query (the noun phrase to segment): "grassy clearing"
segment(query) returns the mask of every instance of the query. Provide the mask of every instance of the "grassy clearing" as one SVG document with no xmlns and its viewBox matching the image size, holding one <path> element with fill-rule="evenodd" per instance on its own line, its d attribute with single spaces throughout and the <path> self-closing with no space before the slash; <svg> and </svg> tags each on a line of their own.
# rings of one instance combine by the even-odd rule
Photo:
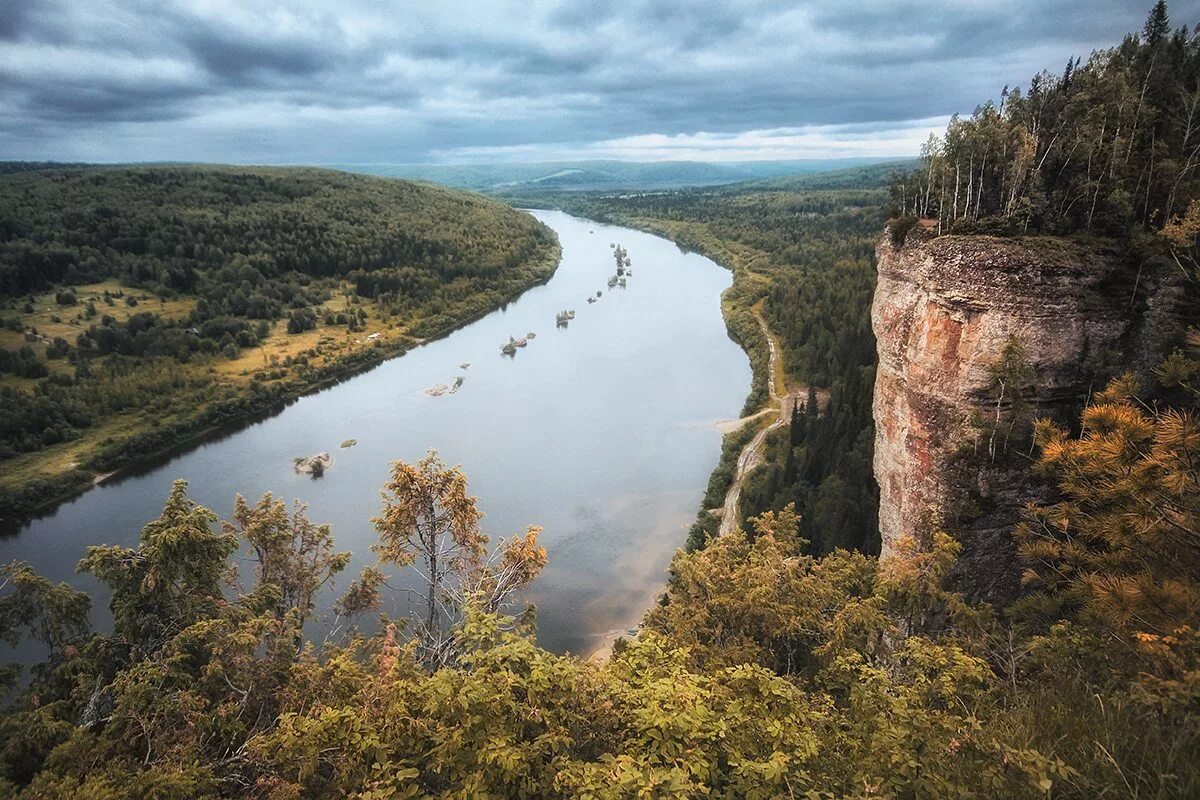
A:
<svg viewBox="0 0 1200 800">
<path fill-rule="evenodd" d="M 164 299 L 146 291 L 124 286 L 116 279 L 72 287 L 77 300 L 75 305 L 59 305 L 54 290 L 27 297 L 10 299 L 6 308 L 0 309 L 0 348 L 15 350 L 27 345 L 41 358 L 45 358 L 47 346 L 56 338 L 64 339 L 73 345 L 79 335 L 106 315 L 122 323 L 137 313 L 150 312 L 169 320 L 183 319 L 191 313 L 196 303 L 194 298 Z M 29 391 L 38 381 L 5 374 L 0 376 L 0 385 L 12 386 Z M 70 364 L 63 359 L 53 359 L 46 363 L 52 373 L 70 374 L 72 370 Z M 90 302 L 95 308 L 95 314 L 89 319 L 87 309 Z M 137 304 L 132 306 L 127 302 L 131 297 Z"/>
<path fill-rule="evenodd" d="M 301 372 L 282 365 L 304 358 L 312 369 L 333 367 L 351 353 L 376 347 L 375 341 L 380 341 L 386 351 L 409 341 L 404 335 L 405 326 L 369 315 L 365 330 L 350 333 L 345 325 L 318 325 L 317 329 L 289 335 L 284 321 L 276 321 L 264 345 L 243 350 L 237 358 L 197 359 L 184 367 L 195 383 L 247 384 L 253 380 L 283 382 Z M 17 300 L 0 314 L 0 325 L 7 317 L 20 319 L 26 330 L 35 330 L 40 338 L 30 342 L 25 334 L 4 327 L 0 332 L 0 347 L 14 350 L 27 344 L 44 357 L 47 344 L 57 336 L 72 342 L 104 313 L 122 322 L 137 312 L 151 312 L 171 320 L 185 319 L 195 306 L 195 298 L 165 300 L 110 280 L 74 287 L 79 302 L 73 306 L 58 306 L 54 290 L 33 297 L 34 312 L 24 312 L 25 300 Z M 8 459 L 0 476 L 0 489 L 9 489 L 56 477 L 87 464 L 106 447 L 152 427 L 167 426 L 202 407 L 210 395 L 204 391 L 183 393 L 171 399 L 167 406 L 101 418 L 76 439 Z M 7 374 L 0 377 L 0 385 L 31 392 L 40 381 Z M 337 292 L 319 310 L 345 311 L 354 306 L 345 291 Z M 65 358 L 47 361 L 52 372 L 71 374 L 74 368 Z M 88 301 L 95 303 L 97 314 L 91 321 L 84 316 Z M 136 307 L 125 302 L 127 296 L 138 299 Z M 111 306 L 105 302 L 106 295 L 114 300 Z M 367 338 L 378 332 L 378 340 Z"/>
<path fill-rule="evenodd" d="M 407 341 L 400 325 L 369 316 L 365 330 L 351 333 L 345 325 L 318 325 L 317 329 L 289 335 L 284 321 L 276 321 L 263 346 L 243 350 L 237 358 L 198 358 L 181 367 L 189 377 L 190 388 L 156 400 L 152 406 L 99 419 L 75 439 L 7 459 L 0 475 L 0 490 L 12 490 L 46 481 L 53 481 L 74 470 L 87 467 L 107 450 L 125 440 L 148 431 L 182 425 L 205 410 L 208 403 L 230 399 L 254 381 L 280 388 L 294 386 L 297 394 L 307 386 L 306 378 L 335 370 L 352 355 L 380 358 L 401 350 Z M 140 310 L 153 310 L 179 318 L 187 315 L 194 300 L 169 301 L 160 306 L 155 298 L 130 308 L 121 303 L 113 308 L 128 309 L 122 319 Z M 75 321 L 45 322 L 54 312 L 40 310 L 30 319 L 32 327 L 49 330 L 73 342 L 80 329 L 70 330 Z M 5 374 L 2 384 L 31 392 L 39 381 Z M 334 310 L 344 310 L 349 303 L 345 296 L 336 296 L 325 305 Z M 48 362 L 52 369 L 70 373 L 74 369 L 64 358 Z M 89 286 L 99 292 L 121 290 L 113 281 Z M 3 346 L 18 347 L 25 343 L 24 336 L 5 330 L 19 342 Z M 46 348 L 46 342 L 31 343 L 34 347 Z M 376 340 L 367 339 L 373 333 L 381 334 Z"/>
<path fill-rule="evenodd" d="M 153 412 L 144 412 L 117 415 L 106 418 L 90 428 L 78 439 L 44 448 L 38 451 L 22 454 L 4 461 L 4 472 L 0 476 L 0 489 L 19 487 L 38 481 L 51 480 L 87 464 L 106 446 L 145 429 L 148 424 L 162 423 L 170 420 L 153 419 Z"/>
</svg>

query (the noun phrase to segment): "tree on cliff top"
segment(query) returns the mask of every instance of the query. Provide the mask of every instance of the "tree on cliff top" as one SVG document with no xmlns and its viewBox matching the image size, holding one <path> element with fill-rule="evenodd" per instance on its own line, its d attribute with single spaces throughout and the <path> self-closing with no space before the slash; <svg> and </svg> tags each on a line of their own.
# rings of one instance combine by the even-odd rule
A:
<svg viewBox="0 0 1200 800">
<path fill-rule="evenodd" d="M 1184 26 L 1171 33 L 1166 4 L 1160 0 L 1151 12 L 1141 35 L 1130 34 L 1118 47 L 1094 53 L 1084 64 L 1073 58 L 1061 74 L 1042 72 L 1031 80 L 1027 91 L 1005 88 L 998 105 L 988 101 L 966 119 L 954 116 L 942 138 L 933 138 L 923 147 L 920 167 L 897 178 L 892 190 L 896 214 L 938 218 L 939 232 L 956 229 L 1069 231 L 1087 229 L 1123 234 L 1132 227 L 1158 229 L 1200 195 L 1200 34 Z"/>
<path fill-rule="evenodd" d="M 1152 9 L 1143 29 L 1142 40 L 1149 45 L 1154 46 L 1164 39 L 1170 33 L 1170 25 L 1166 0 L 1158 0 Z"/>
</svg>

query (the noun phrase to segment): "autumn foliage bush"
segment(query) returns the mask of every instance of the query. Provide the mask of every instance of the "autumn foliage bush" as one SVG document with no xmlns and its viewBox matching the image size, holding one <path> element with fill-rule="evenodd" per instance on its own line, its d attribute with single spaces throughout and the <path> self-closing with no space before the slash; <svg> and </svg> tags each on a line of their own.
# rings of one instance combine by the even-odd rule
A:
<svg viewBox="0 0 1200 800">
<path fill-rule="evenodd" d="M 637 642 L 620 642 L 604 664 L 538 648 L 530 619 L 510 616 L 515 590 L 533 580 L 546 559 L 533 531 L 492 547 L 482 533 L 463 474 L 431 456 L 415 465 L 396 464 L 379 518 L 381 562 L 355 581 L 335 610 L 348 618 L 374 612 L 394 570 L 421 567 L 434 603 L 418 602 L 413 621 L 385 619 L 378 634 L 353 633 L 320 646 L 304 642 L 303 626 L 314 614 L 313 595 L 346 565 L 328 529 L 269 496 L 252 505 L 240 499 L 223 528 L 178 485 L 137 548 L 93 548 L 81 565 L 113 589 L 114 631 L 88 632 L 84 596 L 14 563 L 4 569 L 0 635 L 38 638 L 51 653 L 0 718 L 0 796 L 117 798 L 694 797 L 764 798 L 1193 797 L 1200 788 L 1200 638 L 1196 631 L 1200 433 L 1194 412 L 1143 404 L 1125 380 L 1110 386 L 1084 414 L 1082 436 L 1042 424 L 1040 463 L 1061 489 L 1059 501 L 1031 509 L 1017 534 L 1027 569 L 1028 594 L 1004 613 L 969 604 L 943 585 L 959 547 L 946 533 L 921 546 L 909 539 L 884 560 L 840 549 L 822 557 L 809 555 L 794 509 L 764 514 L 700 551 L 677 555 L 668 589 Z M 254 566 L 238 579 L 230 558 L 241 548 Z M 429 554 L 450 554 L 441 567 L 429 568 Z"/>
</svg>

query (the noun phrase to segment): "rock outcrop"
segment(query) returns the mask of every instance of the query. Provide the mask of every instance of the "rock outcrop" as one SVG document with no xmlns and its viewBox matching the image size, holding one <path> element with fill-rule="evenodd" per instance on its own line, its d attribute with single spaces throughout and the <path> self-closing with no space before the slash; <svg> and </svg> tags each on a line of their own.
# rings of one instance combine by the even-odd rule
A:
<svg viewBox="0 0 1200 800">
<path fill-rule="evenodd" d="M 876 431 L 874 467 L 881 494 L 880 519 L 883 553 L 887 553 L 905 533 L 922 537 L 939 527 L 957 536 L 963 544 L 959 583 L 971 596 L 1003 601 L 1016 594 L 1018 573 L 1010 534 L 1022 505 L 1043 491 L 1026 467 L 1029 443 L 998 458 L 987 425 L 1012 415 L 1015 397 L 1028 414 L 1072 422 L 1091 391 L 1101 388 L 1108 376 L 1129 364 L 1149 364 L 1174 328 L 1175 296 L 1160 264 L 1140 264 L 1114 242 L 1081 243 L 1050 237 L 933 236 L 918 226 L 898 246 L 889 231 L 877 245 L 878 281 L 872 312 L 879 358 L 874 398 Z M 1024 349 L 1025 385 L 999 388 L 996 369 L 1010 341 Z"/>
</svg>

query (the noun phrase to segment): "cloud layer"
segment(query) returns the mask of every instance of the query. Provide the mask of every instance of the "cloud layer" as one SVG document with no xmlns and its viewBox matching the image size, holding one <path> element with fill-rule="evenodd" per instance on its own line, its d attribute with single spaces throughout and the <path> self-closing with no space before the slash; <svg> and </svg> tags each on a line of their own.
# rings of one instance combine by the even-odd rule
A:
<svg viewBox="0 0 1200 800">
<path fill-rule="evenodd" d="M 741 160 L 907 154 L 951 113 L 968 112 L 1006 84 L 1023 84 L 1040 68 L 1060 69 L 1068 57 L 1116 43 L 1125 32 L 1139 29 L 1147 9 L 1130 0 L 969 0 L 941 3 L 913 0 L 770 2 L 763 0 L 637 0 L 623 3 L 561 2 L 380 3 L 363 0 L 299 0 L 277 5 L 226 0 L 28 0 L 0 5 L 0 158 L 115 161 L 186 160 L 277 163 L 594 158 Z M 1176 24 L 1200 22 L 1200 0 L 1175 0 L 1170 11 Z"/>
</svg>

